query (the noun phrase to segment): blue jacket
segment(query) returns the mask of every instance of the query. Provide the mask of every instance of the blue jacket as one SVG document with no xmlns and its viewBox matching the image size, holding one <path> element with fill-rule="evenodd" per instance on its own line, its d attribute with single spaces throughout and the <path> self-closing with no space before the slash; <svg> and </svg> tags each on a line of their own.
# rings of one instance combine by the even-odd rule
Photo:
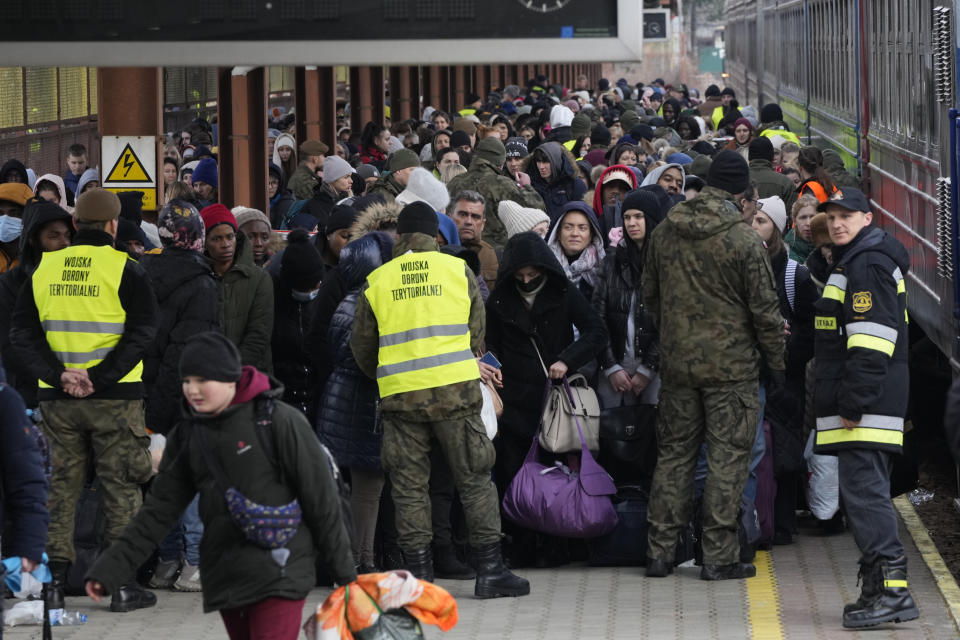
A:
<svg viewBox="0 0 960 640">
<path fill-rule="evenodd" d="M 328 448 L 341 466 L 380 469 L 381 432 L 378 411 L 379 396 L 376 381 L 369 378 L 358 368 L 350 346 L 350 341 L 358 296 L 368 275 L 391 258 L 392 242 L 384 233 L 375 232 L 349 243 L 341 253 L 338 267 L 344 280 L 348 293 L 338 306 L 330 322 L 328 344 L 334 346 L 334 360 L 336 364 L 324 388 L 317 416 L 316 431 L 319 438 Z"/>
<path fill-rule="evenodd" d="M 15 390 L 4 383 L 0 383 L 0 483 L 0 521 L 3 533 L 8 535 L 0 541 L 3 556 L 22 556 L 37 561 L 41 559 L 46 543 L 49 515 L 46 507 L 48 488 L 37 438 L 26 414 L 26 408 L 22 400 Z"/>
</svg>

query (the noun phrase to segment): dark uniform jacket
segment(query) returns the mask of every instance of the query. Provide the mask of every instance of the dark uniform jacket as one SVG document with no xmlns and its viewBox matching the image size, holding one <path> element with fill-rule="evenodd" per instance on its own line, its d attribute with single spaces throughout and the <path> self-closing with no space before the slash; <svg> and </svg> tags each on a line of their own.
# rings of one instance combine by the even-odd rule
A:
<svg viewBox="0 0 960 640">
<path fill-rule="evenodd" d="M 180 420 L 181 380 L 179 374 L 179 360 L 187 340 L 195 334 L 208 331 L 220 331 L 218 285 L 208 260 L 197 252 L 166 247 L 162 253 L 144 255 L 141 264 L 153 284 L 159 305 L 158 323 L 156 339 L 152 341 L 144 358 L 144 383 L 147 389 L 145 410 L 146 426 L 152 431 L 165 435 Z"/>
<path fill-rule="evenodd" d="M 478 415 L 482 405 L 479 379 L 444 385 L 432 388 L 395 394 L 381 399 L 381 410 L 386 413 L 403 413 L 401 420 L 412 422 L 429 422 L 454 419 L 471 415 Z M 371 379 L 376 379 L 379 351 L 379 331 L 376 317 L 365 295 L 368 286 L 366 282 L 358 298 L 350 346 L 359 368 Z M 471 350 L 475 353 L 479 352 L 484 340 L 485 328 L 484 307 L 476 276 L 464 262 L 471 304 L 469 318 Z M 439 251 L 436 239 L 421 233 L 410 233 L 399 236 L 393 249 L 393 258 L 409 252 Z"/>
<path fill-rule="evenodd" d="M 767 252 L 758 236 L 744 221 L 726 191 L 707 186 L 694 199 L 677 204 L 650 235 L 642 280 L 645 303 L 659 329 L 662 358 L 661 374 L 664 384 L 698 388 L 759 380 L 761 358 L 771 370 L 784 370 L 784 323 L 780 314 L 774 278 Z"/>
<path fill-rule="evenodd" d="M 542 411 L 546 378 L 540 356 L 547 367 L 559 360 L 567 364 L 570 376 L 598 356 L 607 342 L 607 330 L 600 316 L 576 286 L 570 284 L 553 253 L 536 233 L 526 232 L 512 238 L 505 252 L 497 285 L 487 301 L 487 348 L 502 364 L 503 387 L 499 392 L 504 403 L 504 411 L 499 420 L 499 428 L 519 436 L 531 438 L 538 427 Z M 546 281 L 534 300 L 532 308 L 528 309 L 516 286 L 515 272 L 523 266 L 534 266 L 546 274 Z M 535 339 L 540 358 L 530 339 Z"/>
<path fill-rule="evenodd" d="M 880 229 L 867 226 L 847 246 L 833 248 L 835 261 L 821 298 L 816 304 L 816 379 L 817 453 L 827 453 L 848 448 L 873 448 L 898 453 L 902 450 L 903 420 L 907 412 L 909 390 L 907 313 L 905 276 L 909 268 L 909 255 L 901 243 Z M 840 417 L 860 422 L 851 432 L 841 426 Z"/>
<path fill-rule="evenodd" d="M 119 383 L 120 379 L 129 373 L 142 359 L 156 335 L 157 304 L 151 284 L 141 266 L 129 258 L 125 264 L 119 287 L 118 296 L 126 314 L 124 331 L 119 341 L 101 362 L 86 370 L 95 390 L 90 399 L 139 399 L 144 397 L 144 385 L 140 382 Z M 60 377 L 65 368 L 48 345 L 35 301 L 31 277 L 21 290 L 14 313 L 10 337 L 19 358 L 28 364 L 30 375 L 51 385 L 53 389 L 40 389 L 38 393 L 39 401 L 73 398 L 60 389 Z M 113 238 L 104 231 L 83 231 L 76 234 L 72 245 L 113 246 Z"/>
<path fill-rule="evenodd" d="M 254 430 L 254 400 L 230 406 L 215 416 L 197 414 L 186 408 L 184 418 L 169 434 L 160 468 L 143 506 L 119 538 L 99 557 L 86 578 L 99 581 L 111 592 L 121 586 L 151 554 L 199 491 L 199 511 L 204 528 L 200 549 L 204 612 L 243 607 L 270 597 L 298 600 L 304 598 L 315 585 L 315 558 L 319 556 L 340 585 L 356 579 L 348 534 L 341 516 L 337 486 L 319 444 L 306 419 L 297 410 L 279 401 L 283 389 L 273 380 L 271 389 L 260 394 L 276 400 L 270 432 L 273 438 L 275 465 L 266 455 Z M 297 532 L 286 546 L 290 553 L 285 567 L 280 567 L 271 556 L 271 551 L 252 544 L 231 519 L 223 491 L 219 489 L 206 462 L 196 430 L 205 428 L 205 440 L 227 477 L 244 496 L 263 505 L 284 505 L 297 497 L 304 515 Z M 277 469 L 284 470 L 285 482 L 281 482 Z"/>
</svg>

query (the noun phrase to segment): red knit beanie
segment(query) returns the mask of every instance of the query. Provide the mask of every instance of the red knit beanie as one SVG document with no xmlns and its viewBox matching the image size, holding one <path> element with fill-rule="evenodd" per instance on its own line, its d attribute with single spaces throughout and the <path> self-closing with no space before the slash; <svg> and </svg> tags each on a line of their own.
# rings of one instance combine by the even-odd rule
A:
<svg viewBox="0 0 960 640">
<path fill-rule="evenodd" d="M 219 203 L 215 203 L 204 208 L 199 212 L 204 222 L 205 230 L 207 232 L 216 225 L 226 223 L 233 227 L 234 231 L 238 231 L 238 226 L 234 215 L 227 207 Z"/>
</svg>

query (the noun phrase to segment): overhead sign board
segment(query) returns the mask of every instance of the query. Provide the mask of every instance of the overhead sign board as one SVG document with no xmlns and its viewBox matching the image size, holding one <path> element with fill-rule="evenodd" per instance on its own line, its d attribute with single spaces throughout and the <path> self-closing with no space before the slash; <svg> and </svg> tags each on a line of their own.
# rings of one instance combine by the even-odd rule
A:
<svg viewBox="0 0 960 640">
<path fill-rule="evenodd" d="M 175 66 L 202 63 L 206 66 L 270 65 L 435 64 L 637 61 L 641 56 L 642 3 L 638 0 L 245 0 L 218 1 L 170 0 L 159 4 L 137 0 L 105 0 L 67 3 L 63 13 L 50 20 L 49 2 L 2 0 L 0 4 L 0 57 L 6 65 L 64 65 L 115 66 L 120 59 L 125 66 Z"/>
<path fill-rule="evenodd" d="M 143 209 L 148 210 L 157 210 L 156 138 L 152 136 L 104 136 L 101 141 L 101 165 L 106 168 L 102 182 L 103 188 L 118 193 L 126 191 L 143 191 Z"/>
</svg>

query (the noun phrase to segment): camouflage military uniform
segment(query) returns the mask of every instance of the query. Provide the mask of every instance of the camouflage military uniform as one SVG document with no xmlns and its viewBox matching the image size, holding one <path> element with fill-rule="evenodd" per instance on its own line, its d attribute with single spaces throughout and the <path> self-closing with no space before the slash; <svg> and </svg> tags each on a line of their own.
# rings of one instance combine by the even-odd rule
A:
<svg viewBox="0 0 960 640">
<path fill-rule="evenodd" d="M 399 183 L 391 174 L 385 174 L 380 176 L 376 182 L 368 189 L 367 194 L 378 194 L 382 196 L 389 202 L 393 202 L 398 195 L 404 190 L 404 186 Z"/>
<path fill-rule="evenodd" d="M 473 380 L 387 396 L 379 402 L 383 420 L 382 462 L 391 479 L 399 543 L 403 550 L 429 548 L 432 537 L 431 512 L 429 493 L 431 436 L 436 438 L 448 462 L 462 501 L 469 531 L 469 542 L 474 547 L 482 547 L 500 541 L 500 519 L 497 493 L 489 475 L 495 459 L 495 450 L 487 436 L 479 416 L 482 398 L 478 382 Z M 377 320 L 365 295 L 359 295 L 351 340 L 351 348 L 360 369 L 374 379 L 378 363 L 379 333 Z M 478 351 L 484 339 L 485 311 L 475 277 L 466 265 L 471 303 L 469 322 L 472 351 Z M 400 235 L 393 251 L 395 257 L 411 251 L 438 251 L 436 240 L 422 234 Z"/>
<path fill-rule="evenodd" d="M 290 177 L 288 181 L 287 186 L 298 200 L 308 200 L 313 198 L 314 188 L 321 182 L 315 171 L 303 164 L 300 164 Z"/>
<path fill-rule="evenodd" d="M 140 508 L 142 501 L 140 485 L 150 479 L 152 472 L 151 456 L 148 450 L 150 439 L 145 429 L 143 400 L 95 399 L 44 400 L 40 403 L 45 435 L 49 441 L 52 459 L 52 472 L 48 506 L 51 516 L 48 538 L 47 550 L 52 560 L 73 562 L 76 558 L 73 544 L 74 526 L 73 516 L 87 473 L 87 448 L 91 448 L 96 459 L 97 476 L 101 482 L 104 512 L 107 516 L 104 542 L 108 545 L 117 539 Z"/>
<path fill-rule="evenodd" d="M 545 203 L 532 187 L 518 188 L 514 181 L 500 173 L 499 168 L 492 162 L 482 157 L 475 156 L 467 173 L 455 177 L 447 186 L 452 198 L 462 190 L 475 190 L 485 197 L 485 210 L 486 224 L 481 238 L 498 250 L 502 250 L 507 240 L 506 230 L 498 215 L 499 201 L 506 200 L 515 201 L 523 206 L 545 210 Z"/>
<path fill-rule="evenodd" d="M 705 564 L 731 564 L 738 560 L 736 513 L 748 470 L 750 450 L 756 433 L 757 395 L 761 355 L 772 370 L 784 369 L 783 320 L 780 315 L 773 274 L 767 253 L 756 233 L 745 223 L 725 191 L 706 186 L 698 197 L 675 206 L 650 236 L 643 278 L 644 300 L 660 330 L 662 391 L 657 464 L 649 509 L 649 557 L 660 560 L 672 559 L 678 532 L 692 516 L 694 470 L 701 443 L 706 441 L 709 470 L 703 498 L 703 550 Z"/>
</svg>

